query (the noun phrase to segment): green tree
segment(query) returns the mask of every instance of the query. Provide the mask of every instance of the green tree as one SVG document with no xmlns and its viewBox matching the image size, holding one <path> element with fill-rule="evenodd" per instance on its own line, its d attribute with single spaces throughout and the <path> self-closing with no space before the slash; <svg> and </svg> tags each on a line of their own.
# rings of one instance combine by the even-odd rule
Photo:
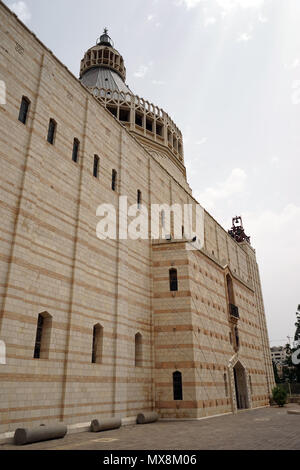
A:
<svg viewBox="0 0 300 470">
<path fill-rule="evenodd" d="M 296 329 L 294 339 L 295 343 L 296 342 L 300 341 L 300 306 L 299 304 L 297 310 L 296 314 L 296 318 L 297 320 L 295 324 Z"/>
<path fill-rule="evenodd" d="M 282 407 L 286 404 L 287 398 L 287 393 L 284 389 L 284 388 L 280 386 L 276 386 L 272 391 L 272 397 L 275 402 L 281 407 Z"/>
<path fill-rule="evenodd" d="M 291 382 L 296 382 L 300 383 L 300 364 L 294 364 L 292 358 L 293 353 L 299 350 L 300 346 L 300 303 L 297 308 L 296 317 L 296 321 L 295 326 L 296 328 L 294 338 L 294 347 L 292 348 L 288 345 L 286 345 L 287 359 L 286 357 L 285 366 L 283 369 L 284 376 L 284 380 Z"/>
</svg>

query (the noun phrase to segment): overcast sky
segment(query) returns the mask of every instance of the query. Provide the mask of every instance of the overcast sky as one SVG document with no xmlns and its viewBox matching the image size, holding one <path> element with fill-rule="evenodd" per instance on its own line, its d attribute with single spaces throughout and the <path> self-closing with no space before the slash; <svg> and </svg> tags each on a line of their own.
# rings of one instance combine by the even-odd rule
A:
<svg viewBox="0 0 300 470">
<path fill-rule="evenodd" d="M 78 77 L 80 61 L 85 51 L 94 44 L 106 25 L 117 49 L 124 57 L 127 73 L 127 83 L 134 92 L 161 107 L 168 113 L 183 132 L 185 157 L 188 180 L 195 196 L 226 229 L 230 228 L 232 216 L 242 215 L 246 232 L 250 235 L 259 261 L 271 345 L 286 344 L 288 335 L 294 336 L 295 309 L 300 302 L 300 193 L 299 186 L 300 148 L 300 0 L 84 0 L 36 0 L 16 1 L 5 1 L 71 71 Z"/>
</svg>

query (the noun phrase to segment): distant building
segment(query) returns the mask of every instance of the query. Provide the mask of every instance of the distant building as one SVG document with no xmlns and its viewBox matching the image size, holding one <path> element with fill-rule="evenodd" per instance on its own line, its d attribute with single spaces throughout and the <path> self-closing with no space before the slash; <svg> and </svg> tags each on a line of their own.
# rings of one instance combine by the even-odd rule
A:
<svg viewBox="0 0 300 470">
<path fill-rule="evenodd" d="M 271 347 L 271 357 L 273 361 L 277 364 L 283 365 L 287 357 L 286 350 L 286 348 L 282 346 L 277 347 L 275 346 L 273 347 Z"/>
</svg>

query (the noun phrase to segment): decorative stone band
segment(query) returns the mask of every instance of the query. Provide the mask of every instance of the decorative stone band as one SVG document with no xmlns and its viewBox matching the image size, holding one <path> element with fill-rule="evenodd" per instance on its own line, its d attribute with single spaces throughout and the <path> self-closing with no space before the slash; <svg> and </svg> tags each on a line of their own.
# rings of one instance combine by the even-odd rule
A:
<svg viewBox="0 0 300 470">
<path fill-rule="evenodd" d="M 120 121 L 129 128 L 129 130 L 169 149 L 183 165 L 183 151 L 182 134 L 167 113 L 153 104 L 136 95 L 103 88 L 94 87 L 90 89 L 93 95 Z"/>
</svg>

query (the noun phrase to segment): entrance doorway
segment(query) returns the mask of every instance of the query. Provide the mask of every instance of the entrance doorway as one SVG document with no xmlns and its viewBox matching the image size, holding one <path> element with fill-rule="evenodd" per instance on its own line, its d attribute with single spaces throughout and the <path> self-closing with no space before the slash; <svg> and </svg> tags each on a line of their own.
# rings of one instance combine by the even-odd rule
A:
<svg viewBox="0 0 300 470">
<path fill-rule="evenodd" d="M 249 401 L 248 394 L 246 377 L 246 373 L 245 369 L 240 362 L 238 362 L 233 369 L 234 375 L 235 389 L 237 408 L 240 409 L 245 409 L 249 408 Z"/>
</svg>

